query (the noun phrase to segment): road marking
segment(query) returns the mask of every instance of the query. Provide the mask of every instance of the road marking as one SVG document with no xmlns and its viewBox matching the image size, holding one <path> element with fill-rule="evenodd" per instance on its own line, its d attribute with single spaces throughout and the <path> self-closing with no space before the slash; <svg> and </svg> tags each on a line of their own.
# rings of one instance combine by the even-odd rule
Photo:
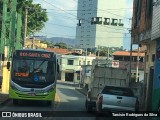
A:
<svg viewBox="0 0 160 120">
<path fill-rule="evenodd" d="M 54 109 L 57 109 L 59 107 L 60 103 L 60 95 L 59 97 L 58 93 L 56 93 L 55 98 L 55 102 L 54 107 L 55 105 Z"/>
</svg>

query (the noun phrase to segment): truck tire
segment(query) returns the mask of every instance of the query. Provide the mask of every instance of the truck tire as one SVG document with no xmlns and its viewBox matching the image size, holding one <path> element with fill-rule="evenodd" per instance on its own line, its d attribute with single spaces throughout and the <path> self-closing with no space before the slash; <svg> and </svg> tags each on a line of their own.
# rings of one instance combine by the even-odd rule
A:
<svg viewBox="0 0 160 120">
<path fill-rule="evenodd" d="M 85 105 L 87 112 L 90 112 L 88 113 L 92 112 L 93 108 L 91 104 L 88 103 L 90 102 L 86 100 Z"/>
<path fill-rule="evenodd" d="M 18 105 L 18 100 L 17 99 L 13 99 L 13 103 L 14 105 Z"/>
</svg>

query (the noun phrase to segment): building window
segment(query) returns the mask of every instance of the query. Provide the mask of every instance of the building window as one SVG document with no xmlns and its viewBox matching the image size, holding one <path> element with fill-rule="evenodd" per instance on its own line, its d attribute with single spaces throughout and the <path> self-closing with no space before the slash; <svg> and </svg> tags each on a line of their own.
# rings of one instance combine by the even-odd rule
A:
<svg viewBox="0 0 160 120">
<path fill-rule="evenodd" d="M 119 19 L 119 26 L 124 26 L 123 22 L 122 24 L 122 19 Z"/>
<path fill-rule="evenodd" d="M 79 61 L 79 65 L 81 65 L 81 61 Z"/>
<path fill-rule="evenodd" d="M 117 26 L 118 20 L 116 19 L 112 19 L 112 21 L 111 25 Z"/>
<path fill-rule="evenodd" d="M 90 65 L 90 61 L 87 61 L 87 65 Z"/>
<path fill-rule="evenodd" d="M 68 60 L 68 65 L 73 65 L 74 64 L 74 60 Z"/>
<path fill-rule="evenodd" d="M 83 61 L 83 65 L 86 65 L 86 63 L 87 62 Z"/>
<path fill-rule="evenodd" d="M 77 26 L 81 26 L 82 20 L 79 20 L 77 24 Z"/>
<path fill-rule="evenodd" d="M 91 24 L 102 24 L 102 17 L 93 17 L 91 20 Z"/>
<path fill-rule="evenodd" d="M 152 54 L 152 62 L 156 61 L 155 60 L 155 54 Z"/>
<path fill-rule="evenodd" d="M 109 25 L 110 23 L 110 18 L 104 18 L 104 25 Z"/>
<path fill-rule="evenodd" d="M 147 55 L 146 57 L 146 61 L 147 63 L 149 59 L 149 55 Z"/>
<path fill-rule="evenodd" d="M 77 80 L 80 80 L 80 74 L 77 74 Z"/>
</svg>

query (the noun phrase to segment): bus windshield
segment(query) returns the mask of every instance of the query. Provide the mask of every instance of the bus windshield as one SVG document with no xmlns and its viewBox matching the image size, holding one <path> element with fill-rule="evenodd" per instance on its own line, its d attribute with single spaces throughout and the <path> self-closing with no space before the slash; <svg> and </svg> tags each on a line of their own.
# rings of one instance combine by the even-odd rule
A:
<svg viewBox="0 0 160 120">
<path fill-rule="evenodd" d="M 55 70 L 55 62 L 51 61 L 41 60 L 36 60 L 38 59 L 34 60 L 20 59 L 15 59 L 14 61 L 13 59 L 12 74 L 12 80 L 16 82 L 16 81 L 18 82 L 22 81 L 21 82 L 33 83 L 31 84 L 36 83 L 41 83 L 54 82 L 55 78 L 56 71 Z"/>
</svg>

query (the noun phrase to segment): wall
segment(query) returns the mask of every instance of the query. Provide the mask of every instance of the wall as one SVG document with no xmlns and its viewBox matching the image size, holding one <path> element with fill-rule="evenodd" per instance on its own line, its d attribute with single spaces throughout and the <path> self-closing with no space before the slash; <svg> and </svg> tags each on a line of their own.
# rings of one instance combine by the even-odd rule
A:
<svg viewBox="0 0 160 120">
<path fill-rule="evenodd" d="M 148 55 L 148 61 L 146 63 L 146 73 L 148 73 L 151 66 L 154 66 L 154 62 L 152 60 L 152 55 L 155 54 L 156 45 L 156 41 L 151 41 L 150 44 L 147 45 L 147 49 L 146 58 L 146 60 Z"/>
<path fill-rule="evenodd" d="M 152 0 L 138 0 L 134 0 L 133 9 L 132 25 L 132 30 L 131 34 L 133 42 L 133 43 L 138 44 L 140 42 L 145 42 L 145 41 L 150 39 L 151 37 L 151 32 L 152 16 Z M 136 1 L 137 1 L 142 4 L 139 6 L 141 7 L 137 6 L 136 6 Z M 139 8 L 141 9 L 138 9 Z"/>
<path fill-rule="evenodd" d="M 151 40 L 154 40 L 160 37 L 160 26 L 159 28 L 160 24 L 160 0 L 158 0 L 153 7 L 153 18 L 152 22 L 153 20 L 152 25 L 152 29 Z"/>
</svg>

